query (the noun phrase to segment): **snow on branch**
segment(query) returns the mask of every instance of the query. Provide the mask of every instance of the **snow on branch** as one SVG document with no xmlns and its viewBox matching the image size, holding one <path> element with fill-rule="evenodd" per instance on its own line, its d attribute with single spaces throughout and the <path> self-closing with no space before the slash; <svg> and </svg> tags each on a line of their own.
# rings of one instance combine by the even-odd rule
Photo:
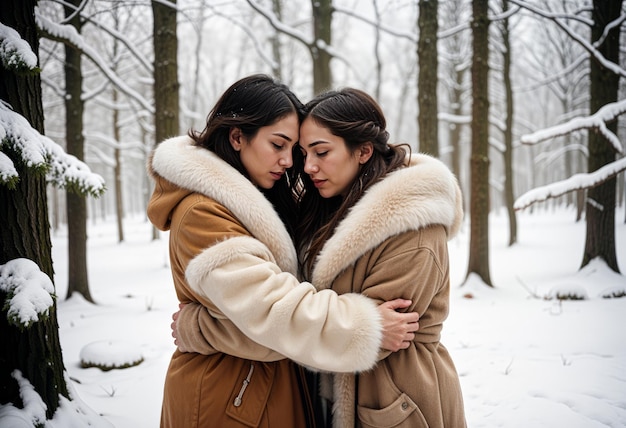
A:
<svg viewBox="0 0 626 428">
<path fill-rule="evenodd" d="M 79 51 L 92 61 L 120 91 L 136 101 L 145 109 L 154 114 L 154 108 L 151 103 L 125 83 L 109 66 L 106 60 L 101 57 L 98 52 L 86 43 L 82 37 L 73 26 L 57 24 L 41 14 L 38 8 L 35 8 L 35 16 L 38 29 L 43 36 L 51 40 L 64 43 Z"/>
<path fill-rule="evenodd" d="M 0 59 L 4 68 L 17 73 L 26 72 L 38 71 L 37 58 L 30 46 L 19 34 L 16 30 L 1 23 L 0 24 Z"/>
<path fill-rule="evenodd" d="M 97 196 L 101 195 L 105 189 L 104 180 L 100 175 L 93 173 L 87 165 L 73 156 L 66 153 L 59 145 L 30 126 L 29 122 L 21 115 L 15 112 L 4 102 L 0 102 L 0 160 L 0 183 L 11 187 L 19 177 L 13 162 L 6 153 L 7 149 L 11 152 L 16 153 L 28 168 L 47 173 L 47 179 L 60 187 Z"/>
<path fill-rule="evenodd" d="M 626 157 L 606 165 L 591 173 L 586 173 L 576 174 L 569 178 L 564 180 L 530 190 L 518 198 L 514 204 L 514 209 L 519 210 L 523 209 L 537 202 L 545 201 L 550 198 L 558 197 L 572 191 L 586 189 L 594 187 L 612 178 L 626 169 Z"/>
<path fill-rule="evenodd" d="M 606 127 L 606 123 L 616 119 L 619 116 L 626 113 L 626 100 L 621 100 L 616 102 L 607 104 L 598 110 L 595 114 L 585 117 L 577 117 L 565 123 L 541 130 L 522 136 L 520 141 L 524 144 L 536 144 L 543 141 L 560 136 L 569 134 L 582 129 L 595 129 L 599 132 L 612 144 L 616 151 L 620 154 L 624 152 L 622 144 L 617 136 Z"/>
<path fill-rule="evenodd" d="M 54 286 L 48 275 L 41 271 L 34 261 L 24 258 L 19 258 L 9 261 L 0 267 L 0 289 L 7 294 L 3 307 L 7 310 L 7 318 L 9 323 L 21 329 L 28 328 L 33 324 L 48 316 L 49 310 L 54 305 Z"/>
</svg>

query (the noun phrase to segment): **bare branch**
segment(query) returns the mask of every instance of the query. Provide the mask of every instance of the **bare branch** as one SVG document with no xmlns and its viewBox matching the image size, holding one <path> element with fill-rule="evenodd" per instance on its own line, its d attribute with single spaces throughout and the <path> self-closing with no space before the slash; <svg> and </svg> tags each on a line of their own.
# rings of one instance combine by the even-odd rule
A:
<svg viewBox="0 0 626 428">
<path fill-rule="evenodd" d="M 554 22 L 558 26 L 572 39 L 581 45 L 584 49 L 588 51 L 592 57 L 596 59 L 602 66 L 612 71 L 616 74 L 622 77 L 626 77 L 626 70 L 613 62 L 606 59 L 596 48 L 600 41 L 596 42 L 592 45 L 563 22 L 563 19 L 575 19 L 581 22 L 587 23 L 589 25 L 594 24 L 577 16 L 553 13 L 543 10 L 522 0 L 509 0 L 513 3 L 543 17 Z M 620 17 L 619 21 L 621 22 L 622 18 Z M 616 23 L 612 23 L 609 25 L 613 25 Z"/>
</svg>

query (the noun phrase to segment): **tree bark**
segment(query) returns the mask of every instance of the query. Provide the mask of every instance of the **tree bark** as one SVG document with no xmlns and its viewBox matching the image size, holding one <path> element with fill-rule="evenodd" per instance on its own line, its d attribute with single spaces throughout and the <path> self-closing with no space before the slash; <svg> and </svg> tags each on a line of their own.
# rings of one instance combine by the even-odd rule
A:
<svg viewBox="0 0 626 428">
<path fill-rule="evenodd" d="M 179 84 L 177 74 L 177 15 L 176 10 L 159 2 L 152 1 L 153 18 L 154 68 L 155 120 L 155 136 L 157 144 L 170 137 L 177 136 L 179 132 Z M 176 4 L 175 0 L 170 2 Z"/>
<path fill-rule="evenodd" d="M 81 294 L 87 301 L 94 302 L 90 293 L 87 263 L 87 205 L 86 196 L 75 192 L 67 192 L 66 199 L 68 226 L 68 282 L 67 299 L 76 292 Z M 66 91 L 65 103 L 66 113 L 66 152 L 73 155 L 80 160 L 84 160 L 83 114 L 84 110 L 84 103 L 82 99 L 82 87 L 81 52 L 66 44 L 64 45 L 65 53 L 65 62 L 64 66 Z M 80 14 L 75 12 L 82 0 L 70 0 L 64 8 L 65 16 L 70 18 L 68 24 L 73 26 L 80 34 L 82 25 Z"/>
<path fill-rule="evenodd" d="M 24 407 L 19 394 L 19 389 L 11 374 L 16 369 L 32 384 L 47 406 L 46 415 L 50 419 L 59 406 L 59 394 L 69 397 L 64 375 L 64 366 L 58 332 L 56 305 L 55 300 L 48 317 L 23 330 L 7 323 L 7 311 L 3 304 L 0 319 L 0 335 L 2 343 L 0 347 L 0 404 L 11 403 L 17 407 Z M 2 151 L 13 160 L 20 177 L 15 189 L 0 185 L 0 259 L 0 264 L 19 258 L 27 258 L 33 261 L 53 280 L 53 272 L 45 177 L 43 173 L 27 169 L 15 153 L 10 153 L 4 147 Z M 43 133 L 43 110 L 41 98 L 41 83 L 39 74 L 19 75 L 0 66 L 0 99 L 10 104 L 14 111 L 25 117 L 32 127 Z M 7 0 L 0 9 L 0 22 L 15 29 L 30 45 L 36 55 L 39 47 L 34 14 L 35 0 Z M 0 291 L 0 299 L 4 303 L 7 297 L 6 293 Z"/>
<path fill-rule="evenodd" d="M 419 0 L 419 9 L 418 26 L 419 34 L 418 47 L 417 51 L 419 67 L 417 89 L 418 87 L 418 117 L 419 151 L 430 154 L 435 157 L 439 157 L 438 136 L 438 98 L 437 94 L 438 70 L 437 36 L 438 26 L 438 0 Z"/>
<path fill-rule="evenodd" d="M 504 155 L 505 185 L 505 200 L 509 221 L 509 247 L 517 242 L 517 220 L 514 205 L 515 200 L 514 189 L 513 156 L 513 130 L 514 104 L 511 77 L 511 63 L 512 57 L 509 27 L 509 19 L 507 18 L 502 21 L 502 34 L 504 49 L 505 49 L 503 61 L 503 76 L 506 98 L 506 112 L 504 136 L 505 150 Z M 507 12 L 509 8 L 508 0 L 503 0 L 503 11 Z"/>
<path fill-rule="evenodd" d="M 332 75 L 330 65 L 331 56 L 327 51 L 316 48 L 318 44 L 323 44 L 327 46 L 331 46 L 332 32 L 331 26 L 332 22 L 332 0 L 312 0 L 313 23 L 314 39 L 314 45 L 310 47 L 313 61 L 313 87 L 314 95 L 318 94 L 332 88 Z"/>
<path fill-rule="evenodd" d="M 615 248 L 615 224 L 616 178 L 612 178 L 593 188 L 588 189 L 587 193 L 586 216 L 586 243 L 581 268 L 585 266 L 592 260 L 596 258 L 602 258 L 613 271 L 619 272 Z M 602 107 L 617 100 L 619 88 L 619 76 L 592 58 L 590 66 L 590 114 L 594 114 Z M 591 42 L 594 43 L 602 37 L 606 26 L 620 16 L 622 5 L 622 0 L 607 1 L 603 0 L 593 0 Z M 616 151 L 606 138 L 599 133 L 590 130 L 588 142 L 589 148 L 588 171 L 592 172 L 616 160 Z M 619 64 L 619 51 L 620 25 L 612 27 L 603 43 L 597 49 L 609 61 Z M 607 124 L 607 128 L 617 134 L 617 120 Z"/>
<path fill-rule="evenodd" d="M 488 125 L 489 120 L 488 77 L 489 70 L 488 57 L 489 50 L 488 45 L 489 24 L 488 11 L 488 0 L 473 0 L 472 4 L 473 16 L 471 25 L 473 37 L 472 76 L 472 97 L 473 101 L 472 118 L 472 143 L 470 169 L 471 170 L 470 191 L 470 241 L 468 271 L 467 276 L 473 273 L 479 276 L 486 285 L 492 286 L 489 267 L 489 235 L 488 220 L 490 208 L 489 187 Z"/>
</svg>

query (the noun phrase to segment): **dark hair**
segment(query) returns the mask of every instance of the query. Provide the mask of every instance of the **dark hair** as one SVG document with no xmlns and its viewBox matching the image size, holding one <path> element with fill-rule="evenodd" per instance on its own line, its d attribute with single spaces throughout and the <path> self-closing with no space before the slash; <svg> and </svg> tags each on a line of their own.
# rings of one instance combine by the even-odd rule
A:
<svg viewBox="0 0 626 428">
<path fill-rule="evenodd" d="M 241 79 L 231 85 L 221 96 L 207 117 L 205 127 L 201 132 L 191 129 L 188 134 L 194 140 L 195 144 L 213 152 L 247 178 L 250 176 L 240 160 L 240 153 L 233 148 L 229 141 L 229 133 L 232 128 L 239 128 L 248 139 L 254 138 L 260 128 L 271 125 L 292 113 L 297 113 L 300 123 L 304 117 L 303 104 L 287 86 L 266 75 L 256 74 Z M 260 189 L 275 208 L 291 234 L 296 221 L 296 211 L 295 202 L 291 194 L 291 182 L 293 178 L 293 167 L 270 189 Z"/>
<path fill-rule="evenodd" d="M 300 254 L 302 273 L 309 279 L 315 259 L 339 222 L 344 218 L 347 212 L 362 196 L 369 187 L 390 172 L 404 165 L 409 147 L 405 148 L 399 145 L 388 145 L 389 135 L 386 129 L 386 120 L 381 108 L 373 98 L 363 91 L 352 88 L 346 88 L 338 91 L 329 91 L 318 96 L 305 105 L 306 117 L 314 120 L 317 124 L 326 128 L 334 135 L 342 138 L 350 152 L 357 150 L 366 142 L 371 142 L 373 149 L 373 155 L 362 167 L 344 199 L 339 196 L 327 199 L 323 198 L 315 188 L 310 178 L 304 171 L 304 156 L 299 152 L 294 158 L 294 165 L 299 174 L 301 186 L 298 190 L 299 208 L 300 214 L 296 234 L 296 242 Z"/>
</svg>

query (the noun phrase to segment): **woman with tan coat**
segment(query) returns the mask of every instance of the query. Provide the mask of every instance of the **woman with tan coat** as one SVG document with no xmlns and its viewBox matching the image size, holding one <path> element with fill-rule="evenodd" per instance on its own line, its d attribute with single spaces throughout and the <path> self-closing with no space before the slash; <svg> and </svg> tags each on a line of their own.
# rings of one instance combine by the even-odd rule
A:
<svg viewBox="0 0 626 428">
<path fill-rule="evenodd" d="M 389 145 L 384 116 L 379 106 L 370 96 L 356 89 L 345 89 L 320 95 L 306 105 L 307 115 L 301 126 L 300 143 L 303 157 L 295 169 L 304 171 L 300 208 L 302 214 L 297 234 L 304 276 L 320 290 L 332 289 L 338 293 L 360 293 L 374 299 L 385 300 L 392 296 L 401 296 L 413 302 L 409 309 L 420 313 L 420 329 L 408 348 L 385 356 L 372 370 L 359 373 L 339 373 L 320 377 L 322 394 L 332 405 L 332 426 L 336 428 L 353 427 L 460 428 L 466 426 L 461 388 L 453 361 L 439 338 L 448 313 L 450 284 L 447 242 L 458 232 L 462 221 L 462 199 L 456 179 L 444 164 L 432 157 L 421 154 L 409 156 L 402 147 Z"/>
<path fill-rule="evenodd" d="M 399 314 L 394 310 L 407 304 L 395 300 L 383 304 L 355 293 L 341 296 L 330 290 L 318 291 L 309 283 L 301 283 L 296 279 L 297 259 L 291 236 L 295 210 L 287 176 L 292 165 L 292 150 L 299 137 L 300 103 L 288 88 L 265 76 L 256 75 L 237 81 L 225 92 L 209 115 L 205 130 L 161 142 L 151 157 L 149 170 L 156 183 L 148 209 L 149 218 L 160 230 L 169 230 L 171 270 L 177 295 L 182 303 L 195 302 L 216 323 L 204 325 L 204 335 L 220 345 L 209 355 L 174 352 L 166 375 L 161 422 L 161 427 L 305 427 L 314 425 L 310 397 L 305 387 L 303 369 L 291 362 L 290 358 L 319 369 L 343 372 L 369 369 L 376 363 L 381 346 L 393 350 L 407 346 L 416 329 L 416 314 Z"/>
</svg>

